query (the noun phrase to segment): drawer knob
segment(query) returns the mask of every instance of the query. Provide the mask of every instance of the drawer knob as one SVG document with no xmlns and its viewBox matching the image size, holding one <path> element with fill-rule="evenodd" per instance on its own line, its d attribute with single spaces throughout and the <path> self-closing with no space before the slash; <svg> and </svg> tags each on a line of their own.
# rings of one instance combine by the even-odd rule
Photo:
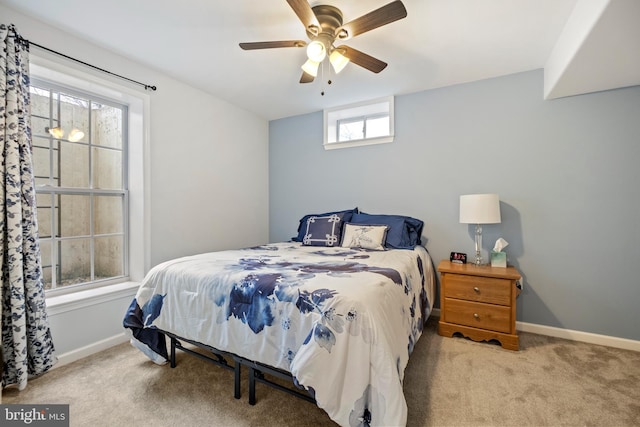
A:
<svg viewBox="0 0 640 427">
<path fill-rule="evenodd" d="M 480 317 L 478 313 L 475 313 L 473 314 L 474 318 L 479 319 L 479 317 Z"/>
<path fill-rule="evenodd" d="M 473 290 L 477 293 L 481 292 L 479 291 L 481 290 L 477 287 L 474 287 Z"/>
</svg>

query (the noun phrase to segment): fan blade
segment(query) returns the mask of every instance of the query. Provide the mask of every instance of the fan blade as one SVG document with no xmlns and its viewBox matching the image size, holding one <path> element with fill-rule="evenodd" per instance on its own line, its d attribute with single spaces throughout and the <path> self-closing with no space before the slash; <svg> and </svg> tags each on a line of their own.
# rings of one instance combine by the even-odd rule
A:
<svg viewBox="0 0 640 427">
<path fill-rule="evenodd" d="M 348 58 L 351 62 L 364 68 L 375 73 L 381 72 L 388 64 L 367 54 L 345 45 L 341 45 L 336 48 L 344 52 L 343 55 Z"/>
<path fill-rule="evenodd" d="M 309 83 L 314 81 L 314 76 L 303 71 L 303 72 L 300 79 L 300 83 Z"/>
<path fill-rule="evenodd" d="M 320 28 L 320 24 L 316 16 L 307 0 L 287 0 L 287 2 L 296 14 L 304 26 L 306 30 L 316 34 L 318 33 Z M 311 30 L 314 28 L 315 26 L 315 30 Z"/>
<path fill-rule="evenodd" d="M 348 39 L 385 25 L 406 17 L 407 13 L 406 9 L 401 0 L 397 0 L 347 23 L 340 27 L 336 31 L 336 37 L 342 40 Z"/>
<path fill-rule="evenodd" d="M 287 41 L 273 41 L 257 42 L 239 43 L 239 46 L 244 50 L 266 49 L 273 48 L 298 47 L 302 47 L 306 46 L 306 42 L 299 40 L 289 40 Z"/>
</svg>

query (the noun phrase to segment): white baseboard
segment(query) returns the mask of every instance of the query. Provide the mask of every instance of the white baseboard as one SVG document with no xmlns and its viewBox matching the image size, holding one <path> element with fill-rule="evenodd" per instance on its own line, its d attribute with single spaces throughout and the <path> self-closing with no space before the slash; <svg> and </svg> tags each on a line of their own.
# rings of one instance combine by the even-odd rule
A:
<svg viewBox="0 0 640 427">
<path fill-rule="evenodd" d="M 123 332 L 123 333 L 104 339 L 86 346 L 68 352 L 60 355 L 56 355 L 59 361 L 52 367 L 54 368 L 60 367 L 109 348 L 129 341 L 130 336 Z"/>
<path fill-rule="evenodd" d="M 640 352 L 640 341 L 616 337 L 554 327 L 524 322 L 516 321 L 516 328 L 518 331 L 527 332 L 581 342 L 635 351 Z M 433 308 L 431 315 L 440 318 L 440 310 L 437 308 Z"/>
<path fill-rule="evenodd" d="M 516 329 L 520 331 L 533 333 L 587 343 L 612 347 L 640 352 L 640 341 L 622 338 L 603 335 L 566 329 L 542 325 L 523 322 L 516 322 Z"/>
</svg>

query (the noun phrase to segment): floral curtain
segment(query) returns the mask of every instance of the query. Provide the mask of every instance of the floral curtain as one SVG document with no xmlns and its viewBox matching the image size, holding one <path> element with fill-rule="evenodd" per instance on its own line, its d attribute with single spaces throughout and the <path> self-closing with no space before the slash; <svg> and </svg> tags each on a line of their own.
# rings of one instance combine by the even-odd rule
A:
<svg viewBox="0 0 640 427">
<path fill-rule="evenodd" d="M 32 164 L 32 153 L 29 81 L 28 42 L 21 38 L 12 25 L 0 24 L 0 143 L 2 150 L 0 157 L 0 228 L 2 351 L 2 386 L 15 385 L 21 390 L 25 388 L 29 376 L 44 373 L 56 362 L 46 311 L 36 213 L 36 202 Z"/>
</svg>

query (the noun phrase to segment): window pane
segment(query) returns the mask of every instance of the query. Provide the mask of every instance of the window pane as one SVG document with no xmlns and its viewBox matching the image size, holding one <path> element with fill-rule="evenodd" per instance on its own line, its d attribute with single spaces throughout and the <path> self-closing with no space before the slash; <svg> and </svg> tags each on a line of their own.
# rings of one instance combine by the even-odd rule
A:
<svg viewBox="0 0 640 427">
<path fill-rule="evenodd" d="M 123 109 L 95 103 L 92 106 L 92 118 L 94 125 L 94 132 L 92 136 L 92 141 L 94 145 L 98 145 L 120 149 L 123 147 Z"/>
<path fill-rule="evenodd" d="M 48 134 L 42 137 L 34 136 L 32 142 L 33 147 L 37 147 L 43 149 L 49 150 L 50 146 L 50 145 Z"/>
<path fill-rule="evenodd" d="M 366 126 L 366 138 L 372 138 L 384 136 L 388 136 L 390 134 L 389 123 L 389 116 L 386 116 L 377 118 L 367 119 Z"/>
<path fill-rule="evenodd" d="M 123 261 L 123 236 L 111 236 L 109 237 L 100 237 L 95 239 L 95 269 L 96 279 L 104 279 L 112 277 L 122 276 L 124 274 Z"/>
<path fill-rule="evenodd" d="M 33 140 L 33 168 L 36 185 L 58 185 L 58 148 L 57 150 L 58 141 L 53 141 L 53 158 L 50 159 L 50 138 L 34 137 Z"/>
<path fill-rule="evenodd" d="M 59 242 L 59 250 L 61 263 L 60 267 L 61 283 L 58 283 L 57 287 L 87 282 L 91 281 L 91 250 L 90 239 L 80 239 L 64 240 Z"/>
<path fill-rule="evenodd" d="M 51 105 L 50 101 L 52 92 L 46 89 L 42 89 L 32 86 L 29 87 L 29 92 L 31 92 L 31 126 L 34 135 L 43 133 L 45 132 L 44 127 L 39 129 L 40 122 L 34 122 L 35 116 L 48 118 L 51 111 Z M 47 118 L 44 126 L 49 126 L 49 121 Z"/>
<path fill-rule="evenodd" d="M 44 141 L 40 138 L 34 138 L 34 143 L 32 155 L 34 175 L 36 179 L 40 179 L 42 182 L 36 181 L 36 185 L 40 185 L 49 183 L 49 178 L 51 174 L 50 165 L 50 151 L 47 145 L 45 148 L 39 145 Z"/>
<path fill-rule="evenodd" d="M 123 196 L 94 196 L 94 234 L 100 234 L 123 233 L 123 217 L 122 213 L 123 205 Z"/>
<path fill-rule="evenodd" d="M 108 149 L 94 148 L 92 152 L 93 156 L 93 184 L 94 188 L 105 189 L 123 189 L 122 180 L 122 152 L 120 151 Z"/>
<path fill-rule="evenodd" d="M 65 133 L 64 138 L 74 142 L 84 142 L 88 141 L 89 129 L 89 102 L 85 99 L 80 98 L 64 94 L 60 94 L 60 106 L 61 120 L 60 125 Z"/>
<path fill-rule="evenodd" d="M 36 116 L 32 113 L 31 123 L 32 133 L 33 136 L 48 136 L 48 128 L 56 125 L 50 125 L 50 121 L 48 117 L 48 110 L 46 117 L 40 117 Z"/>
<path fill-rule="evenodd" d="M 40 238 L 47 238 L 51 237 L 51 229 L 53 210 L 51 202 L 51 195 L 46 193 L 42 194 L 36 194 L 37 213 L 38 229 L 38 233 Z"/>
<path fill-rule="evenodd" d="M 60 181 L 59 185 L 65 187 L 89 187 L 89 150 L 88 146 L 80 144 L 66 142 L 60 141 Z"/>
<path fill-rule="evenodd" d="M 364 122 L 361 120 L 357 121 L 349 122 L 341 122 L 339 126 L 339 141 L 346 141 L 360 139 L 364 139 L 364 132 L 363 134 L 364 126 Z"/>
<path fill-rule="evenodd" d="M 60 237 L 86 236 L 90 234 L 90 197 L 87 195 L 59 195 L 59 205 L 60 213 L 58 222 L 60 227 L 59 234 Z"/>
<path fill-rule="evenodd" d="M 50 110 L 49 106 L 50 98 L 50 91 L 37 88 L 31 86 L 30 90 L 31 112 L 32 116 L 36 116 L 49 117 Z"/>
</svg>

